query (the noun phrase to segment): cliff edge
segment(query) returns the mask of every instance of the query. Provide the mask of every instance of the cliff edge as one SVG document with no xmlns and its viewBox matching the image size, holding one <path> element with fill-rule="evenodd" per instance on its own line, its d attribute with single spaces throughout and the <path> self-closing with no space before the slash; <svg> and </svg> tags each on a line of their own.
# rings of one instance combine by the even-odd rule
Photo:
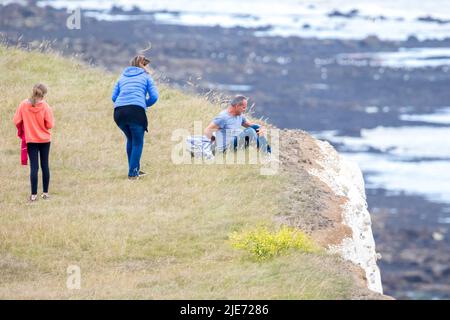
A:
<svg viewBox="0 0 450 320">
<path fill-rule="evenodd" d="M 366 282 L 369 289 L 379 294 L 383 294 L 380 272 L 376 262 L 379 256 L 376 252 L 371 226 L 371 219 L 367 206 L 363 176 L 357 164 L 341 157 L 338 153 L 328 142 L 316 140 L 306 132 L 298 130 L 284 130 L 281 135 L 281 156 L 282 168 L 289 178 L 289 187 L 285 189 L 283 198 L 284 210 L 279 216 L 280 220 L 305 231 L 330 252 L 338 253 L 341 257 L 359 267 L 364 271 L 360 275 Z"/>
</svg>

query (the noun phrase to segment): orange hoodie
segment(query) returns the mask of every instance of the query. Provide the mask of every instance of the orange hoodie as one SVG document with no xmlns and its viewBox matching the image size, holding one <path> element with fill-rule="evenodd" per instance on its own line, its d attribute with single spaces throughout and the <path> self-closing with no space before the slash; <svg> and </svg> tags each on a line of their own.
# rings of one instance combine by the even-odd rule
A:
<svg viewBox="0 0 450 320">
<path fill-rule="evenodd" d="M 26 143 L 45 143 L 51 141 L 51 134 L 50 130 L 54 124 L 54 120 L 52 110 L 48 104 L 44 101 L 37 102 L 34 108 L 29 100 L 23 100 L 20 104 L 15 113 L 13 120 L 16 126 L 21 122 L 23 122 L 25 134 Z"/>
</svg>

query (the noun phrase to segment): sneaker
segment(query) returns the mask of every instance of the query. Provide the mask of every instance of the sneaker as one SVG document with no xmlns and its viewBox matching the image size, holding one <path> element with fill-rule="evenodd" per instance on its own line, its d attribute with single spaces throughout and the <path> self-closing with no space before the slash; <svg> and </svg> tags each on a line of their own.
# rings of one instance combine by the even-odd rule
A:
<svg viewBox="0 0 450 320">
<path fill-rule="evenodd" d="M 139 180 L 139 176 L 128 176 L 128 180 L 133 180 L 131 181 L 135 180 Z"/>
<path fill-rule="evenodd" d="M 147 173 L 142 171 L 139 171 L 139 177 L 142 177 L 147 175 Z"/>
<path fill-rule="evenodd" d="M 34 202 L 38 200 L 38 199 L 37 195 L 30 195 L 29 200 L 30 202 Z"/>
<path fill-rule="evenodd" d="M 41 195 L 42 199 L 47 200 L 51 199 L 50 198 L 49 194 L 48 193 L 44 193 Z"/>
</svg>

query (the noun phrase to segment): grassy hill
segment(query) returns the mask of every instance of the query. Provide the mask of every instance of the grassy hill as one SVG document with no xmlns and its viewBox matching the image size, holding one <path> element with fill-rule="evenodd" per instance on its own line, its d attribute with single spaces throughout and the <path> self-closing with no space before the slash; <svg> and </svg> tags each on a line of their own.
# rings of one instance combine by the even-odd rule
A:
<svg viewBox="0 0 450 320">
<path fill-rule="evenodd" d="M 171 137 L 173 130 L 183 128 L 193 131 L 193 121 L 202 121 L 205 126 L 220 109 L 200 97 L 188 96 L 164 86 L 159 86 L 161 100 L 148 111 L 149 125 L 142 158 L 142 168 L 150 174 L 140 181 L 128 181 L 124 137 L 113 121 L 113 111 L 110 94 L 117 76 L 56 55 L 22 51 L 0 47 L 0 132 L 2 139 L 0 152 L 0 298 L 66 298 L 97 299 L 103 298 L 172 299 L 339 299 L 352 298 L 360 288 L 340 258 L 323 252 L 309 253 L 294 250 L 263 262 L 252 259 L 245 251 L 233 249 L 228 238 L 232 232 L 239 232 L 261 225 L 276 228 L 274 217 L 282 210 L 279 193 L 288 181 L 283 175 L 260 176 L 258 166 L 174 165 L 170 157 L 173 144 Z M 43 82 L 49 86 L 48 102 L 53 107 L 56 124 L 53 133 L 50 162 L 52 176 L 50 188 L 51 200 L 28 204 L 29 186 L 29 167 L 20 166 L 20 142 L 11 118 L 20 101 L 27 98 L 35 82 Z M 81 290 L 68 290 L 66 286 L 68 265 L 78 265 L 81 269 Z"/>
</svg>

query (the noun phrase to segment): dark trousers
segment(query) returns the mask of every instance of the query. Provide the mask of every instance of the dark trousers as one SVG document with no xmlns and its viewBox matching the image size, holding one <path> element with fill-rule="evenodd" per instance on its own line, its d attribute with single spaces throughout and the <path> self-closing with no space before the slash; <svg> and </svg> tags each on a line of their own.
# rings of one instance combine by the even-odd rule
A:
<svg viewBox="0 0 450 320">
<path fill-rule="evenodd" d="M 235 151 L 240 147 L 248 148 L 250 144 L 254 141 L 256 141 L 257 148 L 262 150 L 265 153 L 271 153 L 271 148 L 268 144 L 266 137 L 262 136 L 262 137 L 258 136 L 257 131 L 260 127 L 260 126 L 256 124 L 247 128 L 238 136 L 234 137 L 233 146 Z"/>
<path fill-rule="evenodd" d="M 50 179 L 49 160 L 50 142 L 46 143 L 27 143 L 27 149 L 30 162 L 30 172 L 31 192 L 33 195 L 37 195 L 38 183 L 39 159 L 42 170 L 43 192 L 47 193 L 48 191 Z"/>
<path fill-rule="evenodd" d="M 119 127 L 124 133 L 126 137 L 127 141 L 126 147 L 128 162 L 129 169 L 128 174 L 129 177 L 134 177 L 139 176 L 140 166 L 140 161 L 143 150 L 144 138 L 145 128 L 138 124 L 128 124 L 126 125 L 120 125 Z"/>
</svg>

